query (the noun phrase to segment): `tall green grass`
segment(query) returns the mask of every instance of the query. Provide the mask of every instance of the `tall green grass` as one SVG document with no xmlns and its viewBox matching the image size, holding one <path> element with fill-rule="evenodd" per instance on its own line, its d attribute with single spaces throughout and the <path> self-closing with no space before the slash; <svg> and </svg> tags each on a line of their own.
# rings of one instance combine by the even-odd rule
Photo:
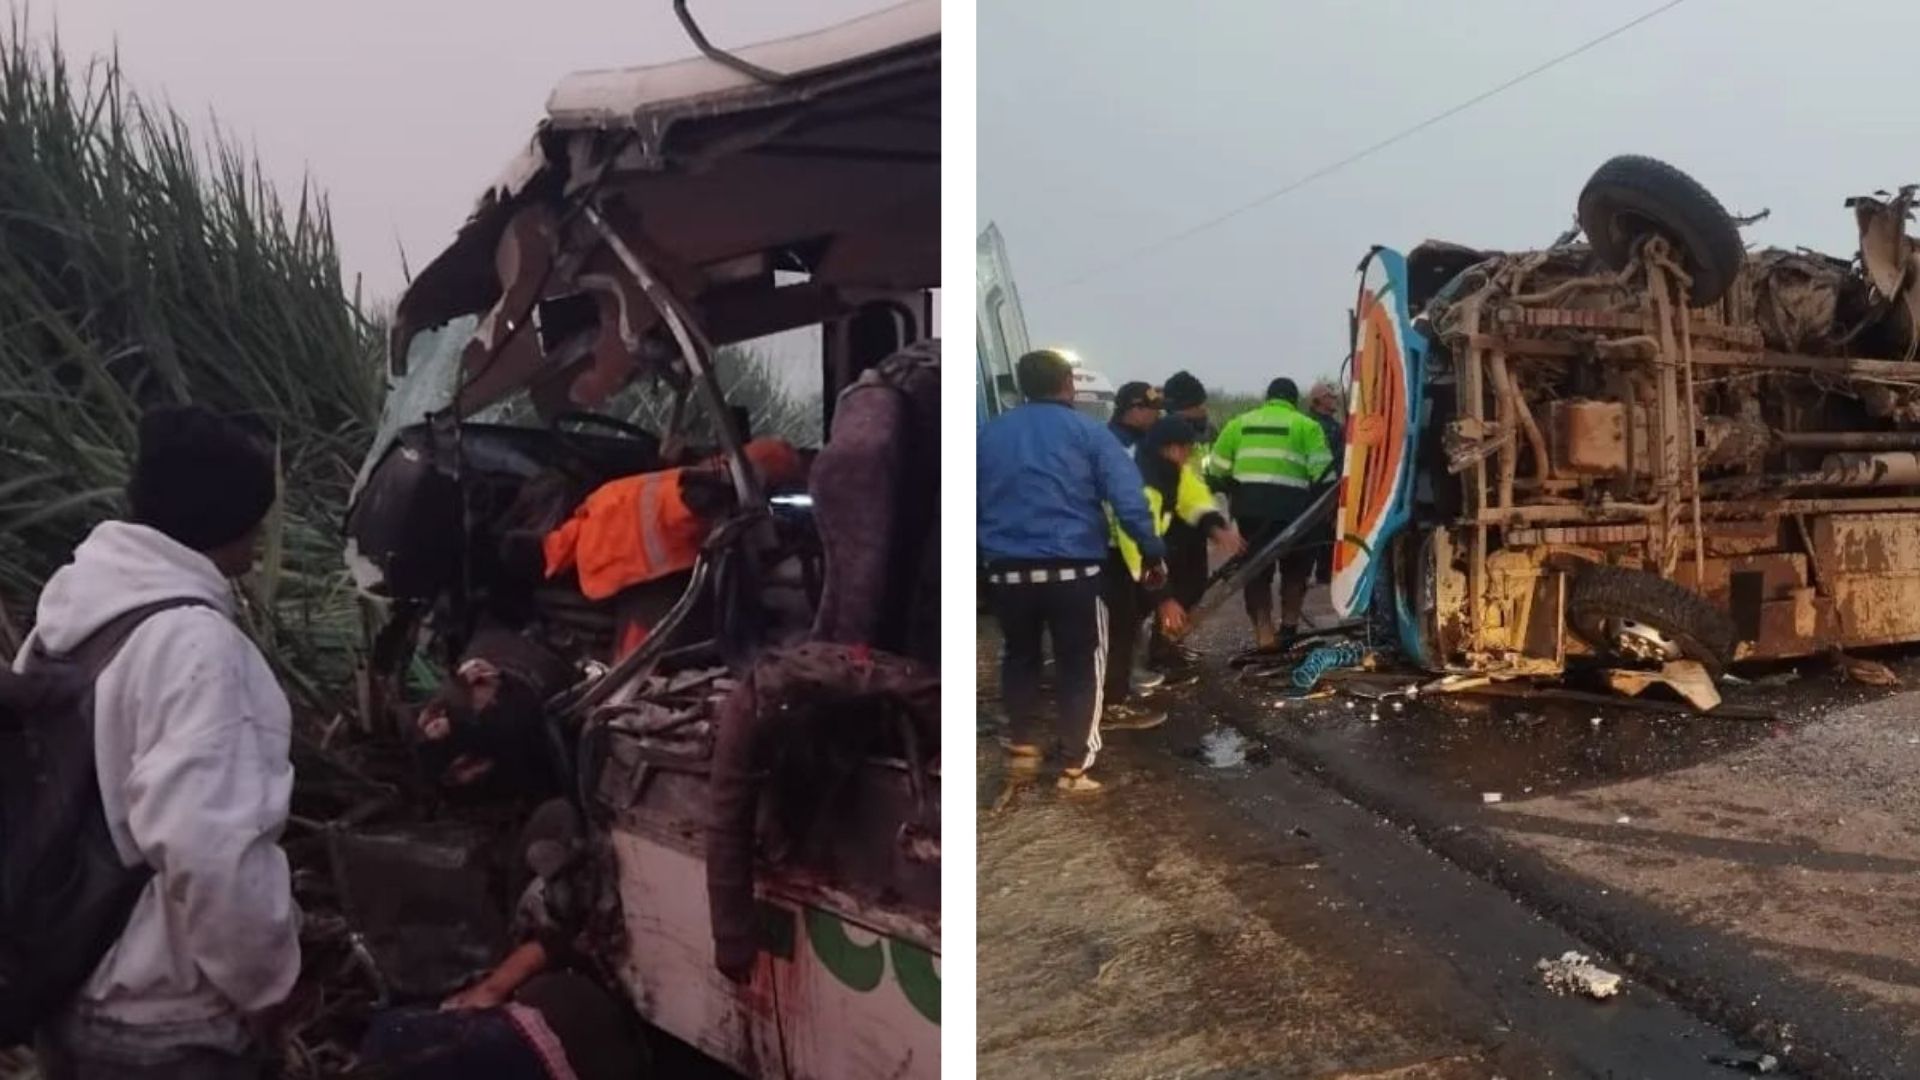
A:
<svg viewBox="0 0 1920 1080">
<path fill-rule="evenodd" d="M 799 446 L 816 447 L 822 443 L 822 401 L 819 392 L 795 392 L 781 379 L 778 356 L 752 345 L 729 345 L 715 350 L 714 372 L 726 401 L 747 410 L 754 436 L 779 436 Z M 671 394 L 664 388 L 638 384 L 623 391 L 605 410 L 652 432 L 665 431 L 671 412 Z M 695 444 L 713 445 L 717 440 L 717 430 L 705 407 L 695 404 L 685 419 L 685 434 Z"/>
<path fill-rule="evenodd" d="M 178 114 L 131 91 L 113 59 L 73 68 L 56 41 L 38 42 L 17 15 L 0 33 L 0 598 L 16 626 L 27 621 L 39 586 L 95 523 L 118 512 L 140 411 L 155 404 L 190 401 L 253 418 L 276 438 L 285 494 L 273 520 L 269 557 L 253 587 L 255 626 L 290 688 L 315 708 L 336 709 L 362 636 L 358 607 L 341 561 L 340 519 L 355 470 L 370 438 L 382 394 L 379 333 L 344 292 L 325 200 L 304 186 L 296 202 L 283 204 L 253 158 L 216 130 L 198 139 Z"/>
</svg>

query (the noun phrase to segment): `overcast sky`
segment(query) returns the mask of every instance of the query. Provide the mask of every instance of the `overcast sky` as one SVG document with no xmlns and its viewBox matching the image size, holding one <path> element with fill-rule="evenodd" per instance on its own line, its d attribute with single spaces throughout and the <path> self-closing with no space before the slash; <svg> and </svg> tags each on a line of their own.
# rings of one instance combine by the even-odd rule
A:
<svg viewBox="0 0 1920 1080">
<path fill-rule="evenodd" d="M 56 20 L 70 58 L 109 52 L 118 41 L 123 66 L 139 89 L 163 94 L 196 122 L 211 112 L 253 146 L 284 197 L 295 198 L 304 172 L 329 194 L 348 286 L 361 274 L 368 299 L 391 298 L 402 286 L 401 247 L 415 272 L 445 247 L 486 183 L 527 143 L 554 83 L 574 70 L 655 64 L 695 54 L 666 0 L 333 0 L 325 4 L 266 0 L 32 0 L 35 28 L 48 31 Z M 709 38 L 724 46 L 738 46 L 813 30 L 889 5 L 895 0 L 693 0 L 691 7 Z"/>
<path fill-rule="evenodd" d="M 1571 222 L 1577 192 L 1594 167 L 1616 152 L 1653 154 L 1695 175 L 1738 214 L 1771 207 L 1772 218 L 1745 231 L 1749 243 L 1813 247 L 1849 256 L 1857 245 L 1846 196 L 1920 180 L 1920 114 L 1911 73 L 1920 5 L 1868 0 L 1692 0 L 1477 107 L 1232 222 L 1067 289 L 1057 283 L 1272 190 L 1464 100 L 1659 5 L 1659 0 L 1593 2 L 1248 0 L 1129 7 L 1093 0 L 979 0 L 979 222 L 1002 228 L 1034 342 L 1067 345 L 1116 378 L 1160 379 L 1184 366 L 1212 385 L 1254 391 L 1275 375 L 1333 373 L 1344 355 L 1356 264 L 1373 242 L 1406 249 L 1428 237 L 1487 247 L 1542 246 Z"/>
</svg>

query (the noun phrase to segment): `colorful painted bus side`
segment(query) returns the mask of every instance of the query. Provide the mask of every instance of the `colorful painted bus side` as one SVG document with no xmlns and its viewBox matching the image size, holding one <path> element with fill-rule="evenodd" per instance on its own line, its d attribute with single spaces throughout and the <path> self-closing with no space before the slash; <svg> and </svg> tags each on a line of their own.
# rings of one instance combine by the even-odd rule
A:
<svg viewBox="0 0 1920 1080">
<path fill-rule="evenodd" d="M 1407 299 L 1406 257 L 1396 251 L 1376 246 L 1362 264 L 1360 285 L 1353 314 L 1352 381 L 1332 566 L 1332 604 L 1344 617 L 1367 610 L 1386 562 L 1389 545 L 1411 518 L 1417 425 L 1421 404 L 1427 338 L 1414 327 Z M 1399 618 L 1402 639 L 1415 630 L 1407 618 Z M 1419 655 L 1412 642 L 1402 643 Z"/>
</svg>

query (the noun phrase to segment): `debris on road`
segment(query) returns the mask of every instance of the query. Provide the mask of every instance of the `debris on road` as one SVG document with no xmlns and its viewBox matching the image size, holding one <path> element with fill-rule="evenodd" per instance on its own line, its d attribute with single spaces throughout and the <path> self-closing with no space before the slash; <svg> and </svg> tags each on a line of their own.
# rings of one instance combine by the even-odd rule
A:
<svg viewBox="0 0 1920 1080">
<path fill-rule="evenodd" d="M 1696 661 L 1683 659 L 1668 662 L 1658 671 L 1627 669 L 1609 670 L 1606 674 L 1609 687 L 1631 697 L 1637 697 L 1652 685 L 1665 685 L 1702 713 L 1711 712 L 1721 705 L 1722 699 L 1711 676 L 1703 665 Z"/>
<path fill-rule="evenodd" d="M 1850 656 L 1838 649 L 1834 649 L 1830 654 L 1840 675 L 1847 681 L 1878 687 L 1898 687 L 1902 685 L 1898 676 L 1883 663 Z"/>
<path fill-rule="evenodd" d="M 1771 1054 L 1764 1053 L 1736 1058 L 1720 1055 L 1711 1056 L 1707 1059 L 1709 1064 L 1742 1072 L 1757 1074 L 1771 1074 L 1779 1071 L 1780 1065 L 1779 1059 Z"/>
<path fill-rule="evenodd" d="M 1336 685 L 1342 694 L 1352 698 L 1374 701 L 1398 699 L 1417 700 L 1421 683 L 1427 677 L 1410 673 L 1373 670 L 1341 669 L 1323 673 L 1323 684 Z"/>
<path fill-rule="evenodd" d="M 1694 715 L 1693 709 L 1685 703 L 1572 690 L 1550 685 L 1493 682 L 1486 685 L 1469 689 L 1472 694 L 1485 697 L 1525 698 L 1534 703 L 1556 702 L 1609 709 L 1682 715 Z M 1709 714 L 1713 719 L 1773 721 L 1779 718 L 1776 710 L 1754 705 L 1723 704 Z M 1588 723 L 1597 728 L 1604 722 L 1602 715 L 1593 715 Z"/>
<path fill-rule="evenodd" d="M 1615 996 L 1619 992 L 1622 980 L 1620 976 L 1595 966 L 1587 955 L 1569 950 L 1556 960 L 1542 959 L 1536 963 L 1536 970 L 1541 973 L 1543 983 L 1556 994 L 1576 993 L 1597 999 L 1605 999 Z"/>
<path fill-rule="evenodd" d="M 1489 676 L 1456 674 L 1446 676 L 1408 693 L 1410 697 L 1419 692 L 1445 694 L 1488 688 L 1498 684 Z"/>
</svg>

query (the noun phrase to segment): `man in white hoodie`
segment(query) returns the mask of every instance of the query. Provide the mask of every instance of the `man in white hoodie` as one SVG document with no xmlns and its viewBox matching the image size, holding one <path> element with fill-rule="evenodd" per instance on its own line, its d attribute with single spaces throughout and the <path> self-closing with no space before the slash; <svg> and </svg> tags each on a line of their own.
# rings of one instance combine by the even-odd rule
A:
<svg viewBox="0 0 1920 1080">
<path fill-rule="evenodd" d="M 94 970 L 75 1001 L 40 1037 L 40 1063 L 51 1080 L 121 1077 L 258 1077 L 264 1064 L 255 1031 L 288 995 L 299 972 L 298 912 L 292 896 L 288 860 L 276 843 L 287 817 L 292 782 L 289 704 L 258 649 L 234 622 L 230 579 L 250 570 L 276 487 L 272 461 L 236 424 L 196 407 L 161 409 L 142 417 L 138 455 L 129 487 L 130 519 L 99 524 L 42 590 L 30 648 L 63 654 L 120 613 L 171 598 L 197 602 L 152 614 L 134 630 L 95 683 L 95 750 L 102 800 L 114 843 L 125 865 L 147 864 L 154 872 L 125 929 Z"/>
</svg>

